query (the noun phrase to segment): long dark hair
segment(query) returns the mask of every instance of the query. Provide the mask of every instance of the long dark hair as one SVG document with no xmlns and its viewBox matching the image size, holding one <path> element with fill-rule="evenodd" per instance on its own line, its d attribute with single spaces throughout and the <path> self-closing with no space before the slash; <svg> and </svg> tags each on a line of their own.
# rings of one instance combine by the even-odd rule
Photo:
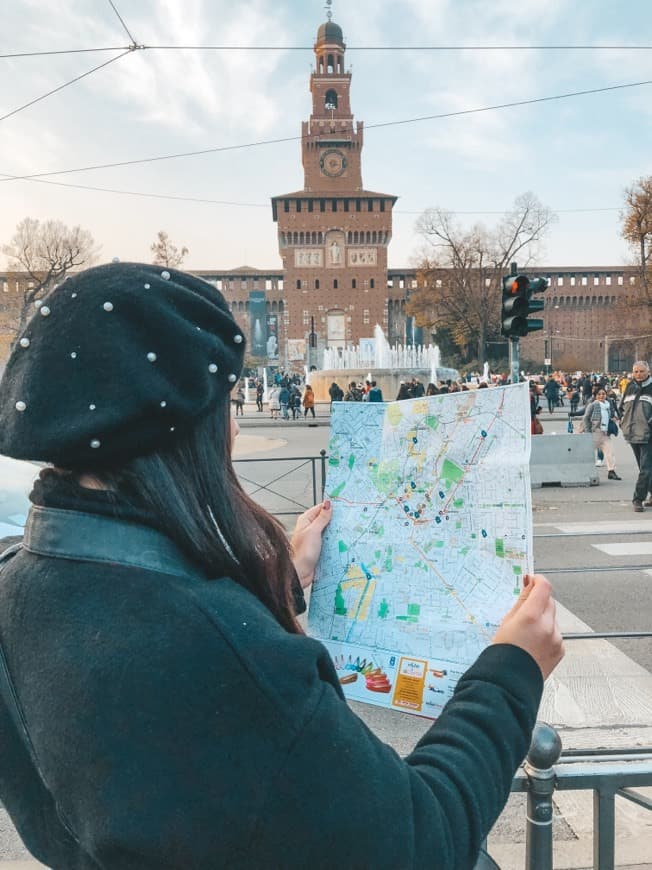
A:
<svg viewBox="0 0 652 870">
<path fill-rule="evenodd" d="M 293 633 L 303 633 L 294 614 L 292 586 L 298 582 L 291 558 L 289 542 L 282 525 L 244 492 L 236 476 L 231 459 L 229 395 L 225 394 L 216 409 L 204 418 L 173 446 L 133 460 L 118 469 L 100 473 L 101 480 L 122 499 L 144 508 L 155 517 L 158 526 L 210 579 L 228 576 L 249 590 L 263 603 L 286 630 Z"/>
</svg>

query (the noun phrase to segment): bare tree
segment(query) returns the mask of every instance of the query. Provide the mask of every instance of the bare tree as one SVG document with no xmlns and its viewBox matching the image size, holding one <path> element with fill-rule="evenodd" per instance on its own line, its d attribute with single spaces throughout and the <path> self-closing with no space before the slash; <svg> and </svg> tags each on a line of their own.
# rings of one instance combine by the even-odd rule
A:
<svg viewBox="0 0 652 870">
<path fill-rule="evenodd" d="M 501 277 L 509 272 L 510 263 L 518 259 L 520 267 L 526 268 L 538 255 L 539 245 L 550 225 L 557 217 L 531 193 L 525 193 L 516 199 L 512 210 L 503 217 L 493 230 L 478 223 L 466 231 L 457 223 L 451 213 L 437 208 L 427 210 L 417 221 L 417 230 L 425 241 L 425 249 L 419 268 L 419 288 L 412 293 L 407 310 L 420 325 L 447 330 L 462 353 L 472 349 L 480 363 L 484 363 L 486 340 L 499 332 L 501 304 Z"/>
<path fill-rule="evenodd" d="M 154 255 L 153 264 L 170 268 L 178 268 L 189 253 L 189 249 L 184 246 L 180 250 L 170 242 L 167 232 L 160 230 L 157 235 L 157 241 L 151 245 L 150 250 Z"/>
<path fill-rule="evenodd" d="M 57 284 L 64 280 L 69 272 L 82 266 L 90 266 L 96 257 L 98 250 L 90 232 L 78 226 L 70 228 L 57 219 L 43 222 L 27 217 L 17 225 L 15 234 L 9 244 L 2 246 L 2 252 L 8 259 L 9 269 L 17 273 L 27 273 L 28 281 L 20 281 L 21 291 L 16 327 L 17 335 L 22 332 L 31 313 L 33 303 L 42 298 Z"/>
<path fill-rule="evenodd" d="M 652 176 L 640 178 L 630 187 L 625 190 L 625 206 L 621 214 L 622 228 L 622 236 L 629 244 L 634 255 L 640 278 L 639 285 L 641 292 L 640 303 L 648 307 L 652 307 Z"/>
</svg>

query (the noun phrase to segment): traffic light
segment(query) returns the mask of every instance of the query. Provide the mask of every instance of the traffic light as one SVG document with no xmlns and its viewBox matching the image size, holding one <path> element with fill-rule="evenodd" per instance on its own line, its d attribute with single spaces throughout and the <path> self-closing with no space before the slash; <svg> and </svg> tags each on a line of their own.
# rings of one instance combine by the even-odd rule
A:
<svg viewBox="0 0 652 870">
<path fill-rule="evenodd" d="M 538 318 L 528 319 L 529 315 L 544 309 L 544 301 L 532 299 L 533 294 L 545 292 L 548 286 L 547 279 L 541 278 L 531 279 L 523 274 L 516 276 L 505 276 L 502 280 L 502 297 L 501 334 L 508 338 L 524 337 L 530 332 L 543 329 L 543 320 Z"/>
</svg>

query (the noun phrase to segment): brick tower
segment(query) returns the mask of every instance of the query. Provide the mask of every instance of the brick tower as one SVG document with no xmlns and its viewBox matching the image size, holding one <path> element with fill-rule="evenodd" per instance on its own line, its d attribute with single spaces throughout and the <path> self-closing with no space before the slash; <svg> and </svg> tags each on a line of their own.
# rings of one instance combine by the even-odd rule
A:
<svg viewBox="0 0 652 870">
<path fill-rule="evenodd" d="M 365 190 L 362 183 L 361 160 L 363 141 L 363 123 L 354 121 L 350 103 L 351 72 L 345 70 L 345 45 L 341 28 L 332 19 L 329 11 L 327 22 L 319 27 L 315 46 L 315 68 L 311 75 L 312 112 L 309 120 L 302 124 L 302 160 L 304 172 L 303 190 L 272 197 L 273 218 L 278 224 L 279 251 L 283 261 L 286 329 L 289 341 L 308 338 L 313 325 L 318 349 L 325 347 L 341 348 L 372 337 L 376 322 L 387 329 L 387 248 L 391 238 L 394 196 Z"/>
</svg>

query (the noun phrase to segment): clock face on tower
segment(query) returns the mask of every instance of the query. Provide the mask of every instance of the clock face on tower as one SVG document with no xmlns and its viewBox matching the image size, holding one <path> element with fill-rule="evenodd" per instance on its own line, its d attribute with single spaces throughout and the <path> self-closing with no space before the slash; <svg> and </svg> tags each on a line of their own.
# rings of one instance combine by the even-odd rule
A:
<svg viewBox="0 0 652 870">
<path fill-rule="evenodd" d="M 323 174 L 330 177 L 337 177 L 343 174 L 347 166 L 346 158 L 343 152 L 338 149 L 330 149 L 323 152 L 320 159 L 320 168 Z"/>
</svg>

